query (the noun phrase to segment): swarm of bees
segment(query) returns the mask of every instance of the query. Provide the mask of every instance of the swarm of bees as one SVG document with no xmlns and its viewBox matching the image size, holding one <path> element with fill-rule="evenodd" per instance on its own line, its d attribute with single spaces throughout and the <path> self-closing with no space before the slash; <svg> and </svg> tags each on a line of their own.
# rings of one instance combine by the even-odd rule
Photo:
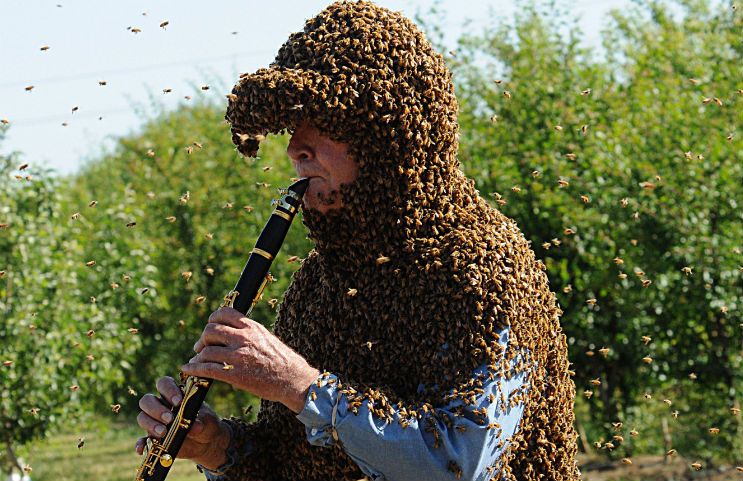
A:
<svg viewBox="0 0 743 481">
<path fill-rule="evenodd" d="M 469 373 L 485 362 L 493 378 L 536 370 L 535 379 L 542 378 L 549 364 L 554 379 L 538 389 L 529 389 L 502 400 L 495 396 L 490 401 L 503 411 L 518 403 L 525 404 L 524 419 L 533 429 L 518 431 L 512 440 L 514 446 L 550 444 L 558 447 L 540 452 L 517 449 L 505 453 L 491 469 L 510 479 L 577 479 L 576 441 L 571 404 L 575 394 L 567 357 L 567 341 L 558 322 L 560 311 L 544 270 L 515 224 L 485 201 L 456 165 L 457 102 L 444 58 L 432 49 L 419 29 L 401 14 L 363 1 L 334 3 L 312 19 L 281 48 L 272 67 L 242 75 L 228 96 L 227 118 L 237 150 L 246 157 L 256 157 L 260 141 L 267 135 L 295 128 L 300 120 L 308 117 L 322 131 L 349 145 L 348 156 L 363 158 L 366 164 L 352 190 L 345 184 L 338 191 L 345 208 L 325 215 L 306 209 L 302 218 L 316 247 L 301 264 L 279 308 L 274 333 L 313 364 L 330 366 L 345 384 L 338 387 L 348 400 L 350 412 L 358 414 L 367 408 L 379 422 L 398 423 L 404 429 L 426 412 L 461 436 L 463 427 L 449 415 L 429 407 L 446 404 L 448 387 L 455 387 L 453 397 L 472 404 L 484 379 L 471 379 Z M 272 428 L 275 450 L 271 455 L 285 461 L 285 467 L 266 466 L 259 455 L 245 461 L 243 474 L 265 472 L 287 477 L 351 480 L 363 476 L 341 450 L 314 450 L 296 434 L 301 426 L 273 403 L 263 401 L 261 408 Z M 512 325 L 521 347 L 511 344 L 505 349 L 497 342 L 506 320 L 530 311 L 530 322 Z M 427 131 L 447 140 L 437 143 L 437 155 L 423 154 L 427 148 Z M 337 49 L 335 31 L 359 48 Z M 448 466 L 454 478 L 462 475 L 461 464 L 455 459 Z M 517 99 L 516 90 L 502 90 L 504 102 Z M 426 76 L 403 66 L 426 64 Z M 427 428 L 440 447 L 440 431 L 432 424 Z M 418 394 L 418 383 L 440 387 Z M 340 65 L 364 65 L 370 68 L 341 70 Z M 565 227 L 564 236 L 577 234 L 576 226 Z M 452 348 L 439 356 L 442 344 L 448 341 Z M 389 92 L 390 78 L 401 87 Z M 343 333 L 342 343 L 328 332 Z M 555 414 L 548 419 L 540 414 L 548 409 Z M 535 294 L 524 296 L 523 284 Z M 354 301 L 364 292 L 364 305 Z M 427 102 L 418 101 L 425 90 Z"/>
</svg>

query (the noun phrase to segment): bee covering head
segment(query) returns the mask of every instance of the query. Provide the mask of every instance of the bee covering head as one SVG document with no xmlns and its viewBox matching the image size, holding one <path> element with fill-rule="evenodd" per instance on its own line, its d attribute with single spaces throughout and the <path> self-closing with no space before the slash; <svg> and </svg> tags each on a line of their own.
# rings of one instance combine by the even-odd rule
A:
<svg viewBox="0 0 743 481">
<path fill-rule="evenodd" d="M 410 410 L 446 404 L 445 395 L 454 387 L 463 399 L 472 395 L 476 386 L 467 383 L 474 368 L 488 362 L 496 375 L 517 356 L 523 356 L 516 371 L 527 372 L 522 423 L 499 467 L 512 479 L 577 479 L 573 409 L 574 385 L 568 374 L 567 344 L 559 324 L 559 311 L 543 268 L 514 222 L 485 202 L 459 168 L 457 106 L 450 72 L 416 25 L 402 15 L 366 1 L 332 3 L 286 41 L 269 67 L 241 77 L 232 92 L 226 115 L 237 149 L 245 156 L 256 156 L 260 140 L 269 134 L 293 132 L 305 119 L 333 140 L 349 144 L 348 153 L 358 164 L 358 178 L 340 188 L 343 207 L 323 214 L 311 208 L 303 211 L 303 221 L 315 246 L 294 276 L 279 310 L 274 332 L 312 365 L 332 372 L 355 390 L 346 392 L 350 400 L 371 401 L 377 406 L 404 405 Z M 245 460 L 245 479 L 359 479 L 363 474 L 339 446 L 320 450 L 306 443 L 304 426 L 281 404 L 263 401 L 258 422 L 245 428 L 255 452 Z M 496 333 L 507 325 L 512 331 L 506 351 L 499 349 Z"/>
</svg>

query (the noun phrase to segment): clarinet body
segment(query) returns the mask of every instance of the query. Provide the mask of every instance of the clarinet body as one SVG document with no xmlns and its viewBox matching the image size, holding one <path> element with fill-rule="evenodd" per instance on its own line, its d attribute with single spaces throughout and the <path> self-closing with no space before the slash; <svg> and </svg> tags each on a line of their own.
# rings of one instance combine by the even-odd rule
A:
<svg viewBox="0 0 743 481">
<path fill-rule="evenodd" d="M 273 201 L 274 211 L 263 229 L 235 287 L 224 299 L 222 307 L 231 307 L 248 316 L 272 278 L 268 271 L 285 238 L 309 183 L 309 178 L 302 178 L 284 190 L 280 190 L 281 198 Z M 168 431 L 159 439 L 148 438 L 143 454 L 144 459 L 137 471 L 135 481 L 164 481 L 204 401 L 213 380 L 211 379 L 185 375 L 181 373 L 183 399 L 179 406 L 172 410 L 173 420 L 168 427 Z"/>
</svg>

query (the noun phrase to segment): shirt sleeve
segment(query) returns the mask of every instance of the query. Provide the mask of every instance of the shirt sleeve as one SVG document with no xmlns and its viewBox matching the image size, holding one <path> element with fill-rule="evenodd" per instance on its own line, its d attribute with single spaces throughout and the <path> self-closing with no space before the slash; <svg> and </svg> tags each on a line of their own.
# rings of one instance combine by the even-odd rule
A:
<svg viewBox="0 0 743 481">
<path fill-rule="evenodd" d="M 336 375 L 325 372 L 310 388 L 304 408 L 296 417 L 305 425 L 308 442 L 317 446 L 327 446 L 339 443 L 364 473 L 373 480 L 402 481 L 425 479 L 432 481 L 445 480 L 480 481 L 496 479 L 500 476 L 500 460 L 508 448 L 510 439 L 516 431 L 524 411 L 523 394 L 528 388 L 524 372 L 499 377 L 488 371 L 488 365 L 482 365 L 475 370 L 473 377 L 483 381 L 481 394 L 468 404 L 457 398 L 445 406 L 435 409 L 436 417 L 431 411 L 413 418 L 406 417 L 400 424 L 400 409 L 394 409 L 393 422 L 389 423 L 372 415 L 366 402 L 357 408 L 357 413 L 351 412 L 345 395 L 339 387 L 340 381 Z M 519 360 L 518 356 L 512 360 L 511 370 Z"/>
<path fill-rule="evenodd" d="M 242 458 L 249 455 L 252 451 L 252 445 L 247 441 L 240 447 L 238 441 L 239 437 L 235 435 L 235 431 L 240 428 L 241 425 L 228 422 L 227 425 L 231 435 L 229 444 L 226 450 L 227 461 L 214 470 L 205 467 L 200 464 L 196 465 L 198 470 L 203 473 L 208 481 L 228 481 L 227 474 L 231 468 L 235 466 Z"/>
</svg>

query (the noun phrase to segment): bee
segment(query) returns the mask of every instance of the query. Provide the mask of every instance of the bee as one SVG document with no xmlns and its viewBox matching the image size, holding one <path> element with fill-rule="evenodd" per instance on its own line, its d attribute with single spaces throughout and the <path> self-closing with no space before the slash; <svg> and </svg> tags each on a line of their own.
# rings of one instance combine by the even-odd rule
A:
<svg viewBox="0 0 743 481">
<path fill-rule="evenodd" d="M 532 177 L 535 178 L 539 177 L 541 171 L 535 170 L 531 172 Z"/>
<path fill-rule="evenodd" d="M 592 357 L 594 356 L 594 352 L 591 350 L 587 351 L 585 353 L 588 357 Z"/>
<path fill-rule="evenodd" d="M 94 304 L 95 304 L 97 299 L 96 298 L 95 296 L 91 296 L 90 298 L 90 302 Z"/>
<path fill-rule="evenodd" d="M 381 256 L 376 259 L 376 263 L 377 265 L 381 265 L 390 261 L 390 258 L 385 256 Z"/>
<path fill-rule="evenodd" d="M 580 130 L 582 135 L 586 135 L 587 133 L 588 125 L 586 124 L 584 124 L 581 128 Z"/>
<path fill-rule="evenodd" d="M 232 93 L 230 93 L 225 95 L 231 102 L 235 102 L 238 98 L 238 96 Z"/>
<path fill-rule="evenodd" d="M 572 153 L 567 153 L 563 155 L 570 160 L 576 160 L 577 157 L 576 154 Z"/>
<path fill-rule="evenodd" d="M 297 261 L 298 259 L 299 261 L 299 256 L 293 255 L 289 257 L 288 256 L 287 261 L 288 263 L 292 263 Z"/>
<path fill-rule="evenodd" d="M 346 293 L 347 296 L 352 297 L 356 295 L 358 291 L 357 289 L 353 288 L 349 288 L 347 292 Z"/>
<path fill-rule="evenodd" d="M 620 205 L 624 208 L 626 208 L 628 205 L 628 199 L 626 198 L 622 198 L 620 201 Z"/>
<path fill-rule="evenodd" d="M 682 272 L 683 272 L 688 276 L 692 275 L 692 270 L 693 268 L 689 266 L 682 267 Z"/>
<path fill-rule="evenodd" d="M 652 338 L 648 336 L 644 335 L 640 337 L 642 338 L 641 339 L 646 346 L 650 341 L 651 343 Z"/>
<path fill-rule="evenodd" d="M 732 133 L 728 133 L 730 134 L 726 136 L 726 140 L 731 141 L 733 140 L 734 136 L 735 135 L 731 132 Z"/>
<path fill-rule="evenodd" d="M 181 275 L 186 282 L 188 282 L 192 276 L 192 272 L 190 271 L 185 271 L 181 273 Z"/>
<path fill-rule="evenodd" d="M 631 459 L 626 457 L 622 459 L 622 463 L 626 465 L 631 465 L 632 463 Z"/>
<path fill-rule="evenodd" d="M 131 221 L 126 224 L 126 227 L 129 228 L 136 226 L 136 221 Z"/>
<path fill-rule="evenodd" d="M 86 438 L 82 437 L 78 439 L 77 449 L 81 449 L 84 447 L 85 441 L 85 439 Z"/>
<path fill-rule="evenodd" d="M 138 329 L 136 328 L 128 328 L 127 331 L 132 335 L 136 335 L 138 333 Z"/>
<path fill-rule="evenodd" d="M 73 391 L 77 391 L 81 388 L 77 385 L 74 384 L 70 386 L 70 389 Z"/>
<path fill-rule="evenodd" d="M 169 216 L 165 218 L 165 220 L 171 223 L 173 223 L 177 220 L 175 216 Z"/>
<path fill-rule="evenodd" d="M 670 407 L 672 405 L 672 401 L 669 399 L 664 399 L 663 402 Z"/>
<path fill-rule="evenodd" d="M 154 157 L 155 155 L 155 151 L 151 149 L 148 149 L 146 153 L 147 156 Z"/>
<path fill-rule="evenodd" d="M 652 190 L 656 188 L 656 184 L 655 184 L 651 182 L 644 181 L 644 182 L 639 183 L 639 186 L 646 190 Z"/>
<path fill-rule="evenodd" d="M 119 404 L 114 404 L 110 405 L 111 409 L 114 413 L 118 414 L 121 408 L 121 405 Z"/>
<path fill-rule="evenodd" d="M 629 434 L 634 437 L 635 436 L 639 435 L 639 432 L 633 429 L 634 430 L 631 430 Z"/>
<path fill-rule="evenodd" d="M 594 394 L 592 390 L 584 390 L 583 395 L 588 399 L 590 399 L 593 395 Z"/>
<path fill-rule="evenodd" d="M 665 456 L 673 456 L 677 454 L 677 450 L 675 449 L 669 449 L 665 454 Z"/>
<path fill-rule="evenodd" d="M 31 91 L 34 89 L 34 85 L 30 85 L 25 87 L 25 90 L 30 92 Z"/>
<path fill-rule="evenodd" d="M 650 400 L 652 399 L 652 395 L 651 394 L 646 392 L 643 396 L 645 400 Z"/>
<path fill-rule="evenodd" d="M 702 464 L 698 462 L 695 462 L 690 465 L 694 470 L 698 470 L 697 471 L 702 469 Z"/>
<path fill-rule="evenodd" d="M 730 411 L 733 416 L 736 416 L 740 414 L 741 410 L 741 409 L 736 407 L 732 407 L 731 406 Z"/>
<path fill-rule="evenodd" d="M 493 123 L 497 123 L 498 119 L 498 115 L 497 114 L 493 114 L 490 118 L 490 121 Z"/>
<path fill-rule="evenodd" d="M 558 183 L 559 187 L 566 187 L 569 185 L 569 181 L 561 178 L 561 179 L 558 180 Z"/>
<path fill-rule="evenodd" d="M 96 261 L 92 260 L 87 262 L 84 264 L 88 267 L 91 267 L 95 265 L 96 263 Z"/>
<path fill-rule="evenodd" d="M 570 293 L 572 290 L 572 286 L 569 284 L 563 288 L 563 292 L 566 293 Z"/>
<path fill-rule="evenodd" d="M 145 287 L 140 290 L 140 294 L 142 295 L 146 294 L 149 290 L 149 288 Z"/>
<path fill-rule="evenodd" d="M 165 94 L 171 93 L 172 92 L 172 88 L 165 88 L 161 91 Z"/>
<path fill-rule="evenodd" d="M 595 306 L 596 302 L 597 304 L 597 299 L 593 298 L 589 298 L 591 299 L 586 300 L 586 304 L 590 305 L 591 306 Z"/>
<path fill-rule="evenodd" d="M 494 82 L 495 84 L 500 85 L 503 81 L 500 79 L 495 79 Z"/>
<path fill-rule="evenodd" d="M 210 89 L 211 88 L 207 85 L 203 85 L 202 87 L 201 85 L 201 90 L 204 91 L 206 91 Z"/>
<path fill-rule="evenodd" d="M 205 234 L 205 238 L 208 240 L 212 240 L 213 238 L 213 233 L 209 232 Z"/>
<path fill-rule="evenodd" d="M 163 28 L 164 30 L 169 25 L 169 21 L 164 21 L 160 23 L 159 27 Z"/>
<path fill-rule="evenodd" d="M 564 128 L 560 125 L 555 125 L 554 128 L 556 131 L 561 132 L 563 129 Z"/>
<path fill-rule="evenodd" d="M 194 301 L 196 305 L 202 304 L 206 299 L 206 297 L 202 295 L 203 296 L 197 296 Z"/>
<path fill-rule="evenodd" d="M 234 366 L 225 362 L 223 362 L 223 366 L 222 369 L 226 371 L 227 370 L 235 369 L 234 368 Z"/>
<path fill-rule="evenodd" d="M 674 410 L 671 414 L 674 419 L 678 419 L 679 414 L 680 414 L 678 410 Z"/>
<path fill-rule="evenodd" d="M 154 192 L 150 191 L 146 194 L 148 198 L 149 199 L 153 199 L 157 196 L 156 195 Z"/>
<path fill-rule="evenodd" d="M 127 386 L 128 394 L 132 396 L 137 396 L 137 391 L 132 388 L 131 386 Z"/>
<path fill-rule="evenodd" d="M 710 98 L 703 98 L 702 103 L 705 104 L 705 105 L 710 103 L 714 99 Z"/>
<path fill-rule="evenodd" d="M 181 205 L 185 205 L 190 199 L 190 191 L 186 191 L 183 195 L 179 197 L 179 202 Z"/>
<path fill-rule="evenodd" d="M 123 273 L 122 278 L 125 282 L 129 282 L 131 280 L 131 276 Z"/>
<path fill-rule="evenodd" d="M 567 228 L 563 231 L 565 235 L 571 235 L 575 233 L 575 231 L 574 230 L 570 228 Z"/>
<path fill-rule="evenodd" d="M 244 210 L 249 213 L 253 212 L 254 208 L 253 206 L 247 205 L 243 207 Z"/>
<path fill-rule="evenodd" d="M 542 245 L 543 248 L 547 250 L 551 247 L 551 244 L 548 242 L 544 242 Z"/>
<path fill-rule="evenodd" d="M 33 469 L 29 464 L 25 464 L 22 469 L 25 473 L 30 474 L 33 470 Z"/>
<path fill-rule="evenodd" d="M 603 447 L 606 449 L 611 450 L 615 448 L 615 445 L 611 442 L 606 442 Z"/>
<path fill-rule="evenodd" d="M 6 125 L 10 123 L 10 121 L 6 118 L 2 118 L 1 120 L 0 118 L 0 123 L 5 124 L 6 124 Z"/>
<path fill-rule="evenodd" d="M 509 100 L 513 97 L 512 96 L 510 92 L 506 90 L 503 93 L 504 97 Z"/>
<path fill-rule="evenodd" d="M 87 362 L 88 361 L 92 361 L 95 360 L 95 359 L 94 355 L 90 354 L 89 353 L 86 357 Z"/>
<path fill-rule="evenodd" d="M 624 263 L 623 259 L 619 258 L 620 257 L 615 257 L 613 260 L 613 261 L 616 265 L 620 265 L 624 264 Z"/>
<path fill-rule="evenodd" d="M 78 106 L 74 106 L 72 109 L 72 112 L 71 113 L 73 114 L 80 109 L 79 108 Z"/>
<path fill-rule="evenodd" d="M 193 151 L 193 147 L 191 146 L 187 146 L 185 149 L 187 153 L 187 154 L 191 154 Z"/>
<path fill-rule="evenodd" d="M 310 397 L 314 402 L 317 399 L 317 395 L 315 391 L 311 391 L 310 393 Z"/>
<path fill-rule="evenodd" d="M 610 351 L 610 349 L 605 347 L 600 349 L 599 348 L 599 352 L 602 356 L 606 358 L 608 355 Z"/>
<path fill-rule="evenodd" d="M 99 86 L 106 86 L 107 84 L 108 83 L 104 80 L 98 82 Z"/>
<path fill-rule="evenodd" d="M 581 195 L 580 197 L 583 202 L 587 204 L 588 203 L 590 202 L 590 198 L 586 195 Z"/>
<path fill-rule="evenodd" d="M 212 276 L 214 275 L 214 269 L 210 267 L 206 267 L 204 270 L 207 275 Z"/>
<path fill-rule="evenodd" d="M 193 98 L 191 96 L 188 95 L 184 96 L 184 98 L 185 100 L 189 101 Z"/>
<path fill-rule="evenodd" d="M 223 207 L 225 209 L 232 209 L 233 207 L 233 203 L 231 202 L 226 202 Z"/>
<path fill-rule="evenodd" d="M 647 356 L 645 357 L 643 357 L 642 360 L 644 363 L 649 364 L 653 362 L 653 359 L 651 357 Z"/>
<path fill-rule="evenodd" d="M 697 379 L 697 375 L 693 372 L 688 375 L 688 376 L 690 380 L 695 380 Z"/>
<path fill-rule="evenodd" d="M 78 220 L 80 218 L 81 214 L 78 212 L 76 212 L 71 215 L 71 220 Z"/>
<path fill-rule="evenodd" d="M 96 206 L 98 202 L 95 200 L 91 201 L 88 205 L 88 207 L 94 207 Z"/>
<path fill-rule="evenodd" d="M 37 416 L 40 410 L 40 408 L 36 407 L 31 407 L 28 412 L 34 416 Z"/>
<path fill-rule="evenodd" d="M 0 278 L 2 278 L 6 275 L 6 271 L 2 270 L 1 272 L 0 270 Z"/>
<path fill-rule="evenodd" d="M 720 429 L 715 427 L 712 427 L 708 429 L 708 430 L 711 435 L 718 435 L 720 431 Z"/>
<path fill-rule="evenodd" d="M 276 298 L 271 298 L 268 302 L 268 303 L 272 309 L 276 309 L 275 308 L 278 302 L 278 299 Z"/>
<path fill-rule="evenodd" d="M 643 288 L 647 288 L 652 282 L 651 280 L 647 279 L 643 279 L 641 282 Z"/>
<path fill-rule="evenodd" d="M 135 34 L 141 33 L 141 29 L 140 29 L 136 27 L 129 27 L 130 31 Z"/>
<path fill-rule="evenodd" d="M 694 85 L 698 85 L 700 82 L 701 81 L 695 78 L 689 78 L 688 81 Z"/>
<path fill-rule="evenodd" d="M 595 386 L 600 386 L 601 384 L 600 378 L 597 378 L 592 380 L 591 379 L 590 383 Z"/>
<path fill-rule="evenodd" d="M 8 367 L 12 366 L 13 362 L 14 361 L 7 360 L 2 362 L 4 367 Z"/>
</svg>

